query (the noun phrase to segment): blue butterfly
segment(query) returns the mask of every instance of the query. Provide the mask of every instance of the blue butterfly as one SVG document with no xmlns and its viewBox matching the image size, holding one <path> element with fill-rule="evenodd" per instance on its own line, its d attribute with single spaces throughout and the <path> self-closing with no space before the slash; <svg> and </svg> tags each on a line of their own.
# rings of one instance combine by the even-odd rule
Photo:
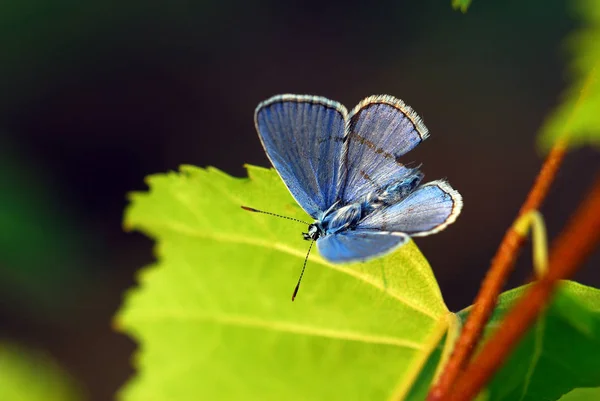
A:
<svg viewBox="0 0 600 401">
<path fill-rule="evenodd" d="M 275 96 L 259 104 L 255 112 L 255 124 L 261 141 L 268 157 L 297 202 L 314 220 L 303 235 L 305 239 L 311 241 L 309 251 L 315 240 L 321 256 L 334 263 L 363 261 L 383 255 L 408 242 L 410 237 L 424 236 L 437 233 L 456 220 L 462 208 L 462 196 L 446 182 L 439 180 L 422 184 L 423 175 L 419 170 L 401 163 L 398 159 L 428 137 L 428 131 L 420 118 L 405 102 L 388 95 L 372 96 L 362 100 L 350 113 L 341 103 L 317 96 L 285 94 Z M 295 298 L 306 264 L 306 259 L 292 299 Z M 261 212 L 253 208 L 243 207 L 247 210 Z"/>
</svg>

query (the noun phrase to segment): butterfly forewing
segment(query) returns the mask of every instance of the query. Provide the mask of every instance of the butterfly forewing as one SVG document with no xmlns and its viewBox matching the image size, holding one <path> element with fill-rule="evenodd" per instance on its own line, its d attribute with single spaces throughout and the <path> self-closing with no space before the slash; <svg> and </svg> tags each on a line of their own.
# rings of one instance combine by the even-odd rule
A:
<svg viewBox="0 0 600 401">
<path fill-rule="evenodd" d="M 255 123 L 265 151 L 291 193 L 303 209 L 316 219 L 336 201 L 340 193 L 342 184 L 345 180 L 345 169 L 341 168 L 344 143 L 345 121 L 347 114 L 345 107 L 338 103 L 321 97 L 302 95 L 278 95 L 260 103 L 255 112 Z"/>
</svg>

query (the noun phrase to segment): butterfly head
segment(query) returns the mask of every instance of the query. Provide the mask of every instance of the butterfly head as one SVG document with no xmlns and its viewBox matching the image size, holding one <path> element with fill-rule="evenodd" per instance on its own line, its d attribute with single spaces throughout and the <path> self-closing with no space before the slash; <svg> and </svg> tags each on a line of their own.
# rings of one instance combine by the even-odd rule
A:
<svg viewBox="0 0 600 401">
<path fill-rule="evenodd" d="M 308 227 L 308 231 L 303 233 L 302 234 L 304 239 L 310 241 L 312 241 L 317 240 L 322 233 L 322 230 L 317 222 L 313 223 L 311 223 Z"/>
</svg>

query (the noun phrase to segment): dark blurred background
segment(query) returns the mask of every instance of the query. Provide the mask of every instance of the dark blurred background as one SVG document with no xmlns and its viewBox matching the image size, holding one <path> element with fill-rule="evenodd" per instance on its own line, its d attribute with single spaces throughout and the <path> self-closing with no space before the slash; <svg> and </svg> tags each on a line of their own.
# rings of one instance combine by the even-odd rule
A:
<svg viewBox="0 0 600 401">
<path fill-rule="evenodd" d="M 259 1 L 72 1 L 12 0 L 0 2 L 0 338 L 47 350 L 84 386 L 92 401 L 108 400 L 132 373 L 130 362 L 135 343 L 111 330 L 111 318 L 121 303 L 124 290 L 134 285 L 135 271 L 152 260 L 152 242 L 141 235 L 122 232 L 121 221 L 128 191 L 144 190 L 144 176 L 177 169 L 180 164 L 211 165 L 237 176 L 244 175 L 243 163 L 269 165 L 253 127 L 253 111 L 258 102 L 274 94 L 289 92 L 321 95 L 340 101 L 350 108 L 367 95 L 385 93 L 405 99 L 424 119 L 432 136 L 404 160 L 421 162 L 428 179 L 447 178 L 464 196 L 465 208 L 457 223 L 442 234 L 416 240 L 435 271 L 450 309 L 458 310 L 470 304 L 504 231 L 511 223 L 540 166 L 543 155 L 535 148 L 536 132 L 566 86 L 564 37 L 579 25 L 565 0 L 475 1 L 466 15 L 452 10 L 449 1 Z M 589 148 L 570 152 L 543 209 L 550 238 L 556 235 L 585 192 L 600 164 L 598 154 Z M 576 278 L 586 284 L 600 286 L 597 251 Z M 524 250 L 509 286 L 521 285 L 531 270 L 531 251 Z"/>
</svg>

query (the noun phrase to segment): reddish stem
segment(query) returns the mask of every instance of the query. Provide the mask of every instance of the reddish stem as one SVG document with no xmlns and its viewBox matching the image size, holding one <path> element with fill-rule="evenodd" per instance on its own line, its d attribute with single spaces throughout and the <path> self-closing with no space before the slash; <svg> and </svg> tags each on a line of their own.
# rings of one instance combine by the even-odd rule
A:
<svg viewBox="0 0 600 401">
<path fill-rule="evenodd" d="M 509 274 L 511 273 L 518 251 L 525 242 L 525 238 L 518 233 L 511 227 L 506 233 L 494 257 L 469 315 L 455 346 L 454 350 L 436 385 L 431 389 L 427 401 L 438 401 L 449 391 L 460 373 L 468 362 L 488 320 L 495 306 L 499 295 Z M 535 182 L 519 212 L 519 216 L 532 210 L 537 210 L 546 196 L 565 154 L 565 147 L 562 142 L 558 142 L 552 149 L 542 167 Z"/>
<path fill-rule="evenodd" d="M 471 313 L 468 317 L 449 360 L 438 380 L 428 394 L 427 401 L 440 401 L 452 388 L 460 374 L 468 363 L 496 304 L 499 295 L 509 274 L 511 273 L 519 250 L 525 242 L 525 238 L 518 233 L 511 227 L 507 231 L 498 249 L 474 302 Z M 561 140 L 557 141 L 547 157 L 537 178 L 519 212 L 518 217 L 530 211 L 539 209 L 548 192 L 565 155 L 568 134 L 564 133 Z M 595 67 L 589 74 L 577 100 L 572 113 L 564 127 L 568 128 L 573 117 L 581 104 L 582 100 L 586 98 L 590 87 L 595 78 Z"/>
<path fill-rule="evenodd" d="M 555 241 L 549 259 L 548 273 L 533 285 L 519 300 L 503 320 L 500 326 L 473 361 L 459 378 L 454 388 L 443 400 L 462 401 L 468 401 L 477 395 L 508 356 L 519 340 L 534 322 L 547 304 L 558 282 L 573 275 L 584 260 L 593 250 L 600 240 L 600 176 L 596 181 L 592 190 L 571 219 L 569 224 Z"/>
</svg>

